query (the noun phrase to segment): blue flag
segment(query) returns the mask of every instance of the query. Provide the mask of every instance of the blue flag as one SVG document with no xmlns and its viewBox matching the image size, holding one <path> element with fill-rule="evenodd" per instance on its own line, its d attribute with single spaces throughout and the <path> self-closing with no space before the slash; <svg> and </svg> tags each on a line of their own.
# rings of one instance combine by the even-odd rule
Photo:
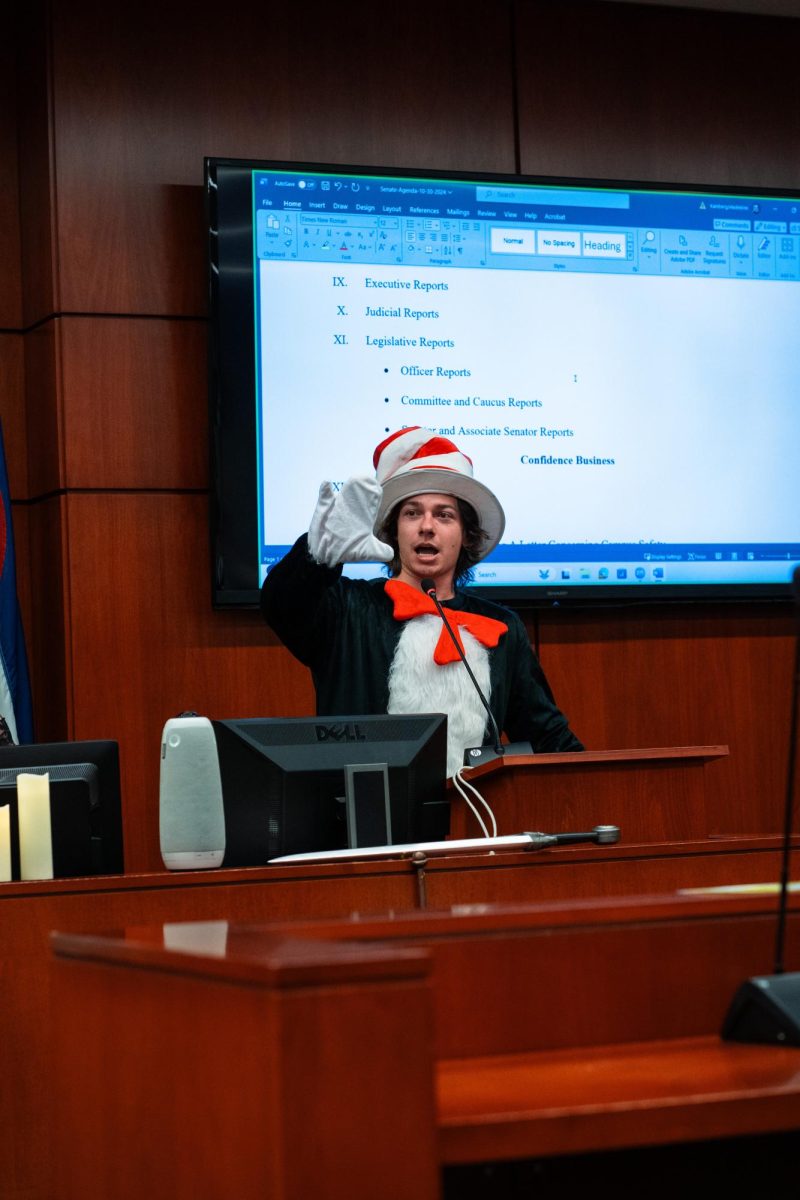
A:
<svg viewBox="0 0 800 1200">
<path fill-rule="evenodd" d="M 19 744 L 33 741 L 32 705 L 26 652 L 17 594 L 14 546 L 8 478 L 2 431 L 0 426 L 0 716 L 4 720 L 13 741 Z"/>
</svg>

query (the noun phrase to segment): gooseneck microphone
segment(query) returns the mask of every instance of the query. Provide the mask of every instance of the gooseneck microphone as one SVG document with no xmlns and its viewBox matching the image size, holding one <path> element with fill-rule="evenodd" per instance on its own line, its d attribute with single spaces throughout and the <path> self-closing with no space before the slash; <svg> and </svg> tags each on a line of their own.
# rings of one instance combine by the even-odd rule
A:
<svg viewBox="0 0 800 1200">
<path fill-rule="evenodd" d="M 787 765 L 782 858 L 774 968 L 772 976 L 753 977 L 741 984 L 734 996 L 724 1020 L 721 1032 L 722 1039 L 748 1043 L 767 1043 L 800 1046 L 800 972 L 784 972 L 784 954 L 794 798 L 796 777 L 798 718 L 800 707 L 800 563 L 794 569 L 792 580 L 796 619 L 795 652 Z"/>
<path fill-rule="evenodd" d="M 504 755 L 504 748 L 501 742 L 500 732 L 494 715 L 467 660 L 465 653 L 448 620 L 444 609 L 437 596 L 435 582 L 432 578 L 426 577 L 421 580 L 421 590 L 430 597 L 434 603 L 446 629 L 455 646 L 461 660 L 466 669 L 481 702 L 488 715 L 494 737 L 494 749 L 499 758 Z"/>
<path fill-rule="evenodd" d="M 793 807 L 796 770 L 798 711 L 800 687 L 800 563 L 794 570 L 792 577 L 792 589 L 795 602 L 795 613 L 797 624 L 795 640 L 795 659 L 792 691 L 789 746 L 787 765 L 781 876 L 778 923 L 777 927 L 774 970 L 775 974 L 783 974 L 784 968 L 785 933 L 790 865 Z"/>
<path fill-rule="evenodd" d="M 528 837 L 535 848 L 547 848 L 553 846 L 575 844 L 589 842 L 599 845 L 610 845 L 618 843 L 620 839 L 620 828 L 613 825 L 597 825 L 591 832 L 570 832 L 550 834 L 538 832 L 526 832 L 524 836 Z"/>
<path fill-rule="evenodd" d="M 620 828 L 610 825 L 599 825 L 589 832 L 553 834 L 538 832 L 530 832 L 486 838 L 472 838 L 351 848 L 337 850 L 308 852 L 283 856 L 268 860 L 272 863 L 343 861 L 349 859 L 411 857 L 424 863 L 429 855 L 451 855 L 461 853 L 493 853 L 498 850 L 536 851 L 558 845 L 581 842 L 590 842 L 600 846 L 616 844 L 620 839 Z"/>
</svg>

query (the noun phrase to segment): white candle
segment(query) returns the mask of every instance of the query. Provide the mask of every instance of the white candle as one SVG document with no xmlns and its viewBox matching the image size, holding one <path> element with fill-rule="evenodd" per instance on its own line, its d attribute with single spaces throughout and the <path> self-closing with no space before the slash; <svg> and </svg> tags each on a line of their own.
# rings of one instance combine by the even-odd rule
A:
<svg viewBox="0 0 800 1200">
<path fill-rule="evenodd" d="M 0 808 L 0 882 L 10 882 L 12 878 L 11 865 L 10 822 L 10 807 L 6 805 Z"/>
<path fill-rule="evenodd" d="M 17 778 L 18 816 L 20 851 L 20 874 L 22 880 L 53 879 L 52 843 L 49 788 L 49 774 L 21 774 Z"/>
</svg>

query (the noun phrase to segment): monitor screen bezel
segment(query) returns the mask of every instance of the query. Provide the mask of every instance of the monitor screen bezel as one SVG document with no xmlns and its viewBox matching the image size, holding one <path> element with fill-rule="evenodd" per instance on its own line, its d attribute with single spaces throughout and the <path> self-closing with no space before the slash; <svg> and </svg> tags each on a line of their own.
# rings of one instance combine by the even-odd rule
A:
<svg viewBox="0 0 800 1200">
<path fill-rule="evenodd" d="M 58 771 L 58 780 L 51 780 L 51 806 L 59 783 L 85 781 L 89 790 L 89 822 L 92 836 L 94 855 L 97 860 L 91 874 L 96 875 L 125 874 L 119 743 L 111 738 L 91 740 L 0 746 L 0 769 L 18 774 L 25 773 L 41 774 Z M 85 771 L 86 767 L 96 769 L 96 789 Z M 0 788 L 0 803 L 4 798 L 3 793 L 12 789 L 10 784 Z M 15 804 L 15 793 L 10 803 Z"/>
</svg>

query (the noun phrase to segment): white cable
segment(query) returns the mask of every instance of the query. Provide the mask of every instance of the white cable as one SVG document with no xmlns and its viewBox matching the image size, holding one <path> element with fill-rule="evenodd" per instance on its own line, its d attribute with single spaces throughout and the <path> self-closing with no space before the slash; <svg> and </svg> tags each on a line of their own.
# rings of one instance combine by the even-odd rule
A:
<svg viewBox="0 0 800 1200">
<path fill-rule="evenodd" d="M 489 838 L 490 834 L 481 816 L 476 807 L 465 791 L 466 782 L 462 777 L 460 768 L 452 777 L 454 786 L 468 806 L 471 810 L 482 830 L 485 838 Z"/>
<path fill-rule="evenodd" d="M 458 772 L 461 783 L 472 792 L 488 813 L 492 829 L 492 836 L 496 837 L 498 834 L 497 823 L 492 808 L 476 787 L 464 778 L 461 772 L 465 769 L 470 769 L 462 767 Z"/>
<path fill-rule="evenodd" d="M 453 783 L 456 789 L 471 809 L 483 831 L 485 837 L 497 837 L 497 823 L 493 812 L 489 804 L 476 788 L 463 777 L 463 766 L 453 776 Z M 488 814 L 493 832 L 490 834 L 476 807 L 472 802 L 464 789 L 469 789 L 485 809 Z"/>
</svg>

